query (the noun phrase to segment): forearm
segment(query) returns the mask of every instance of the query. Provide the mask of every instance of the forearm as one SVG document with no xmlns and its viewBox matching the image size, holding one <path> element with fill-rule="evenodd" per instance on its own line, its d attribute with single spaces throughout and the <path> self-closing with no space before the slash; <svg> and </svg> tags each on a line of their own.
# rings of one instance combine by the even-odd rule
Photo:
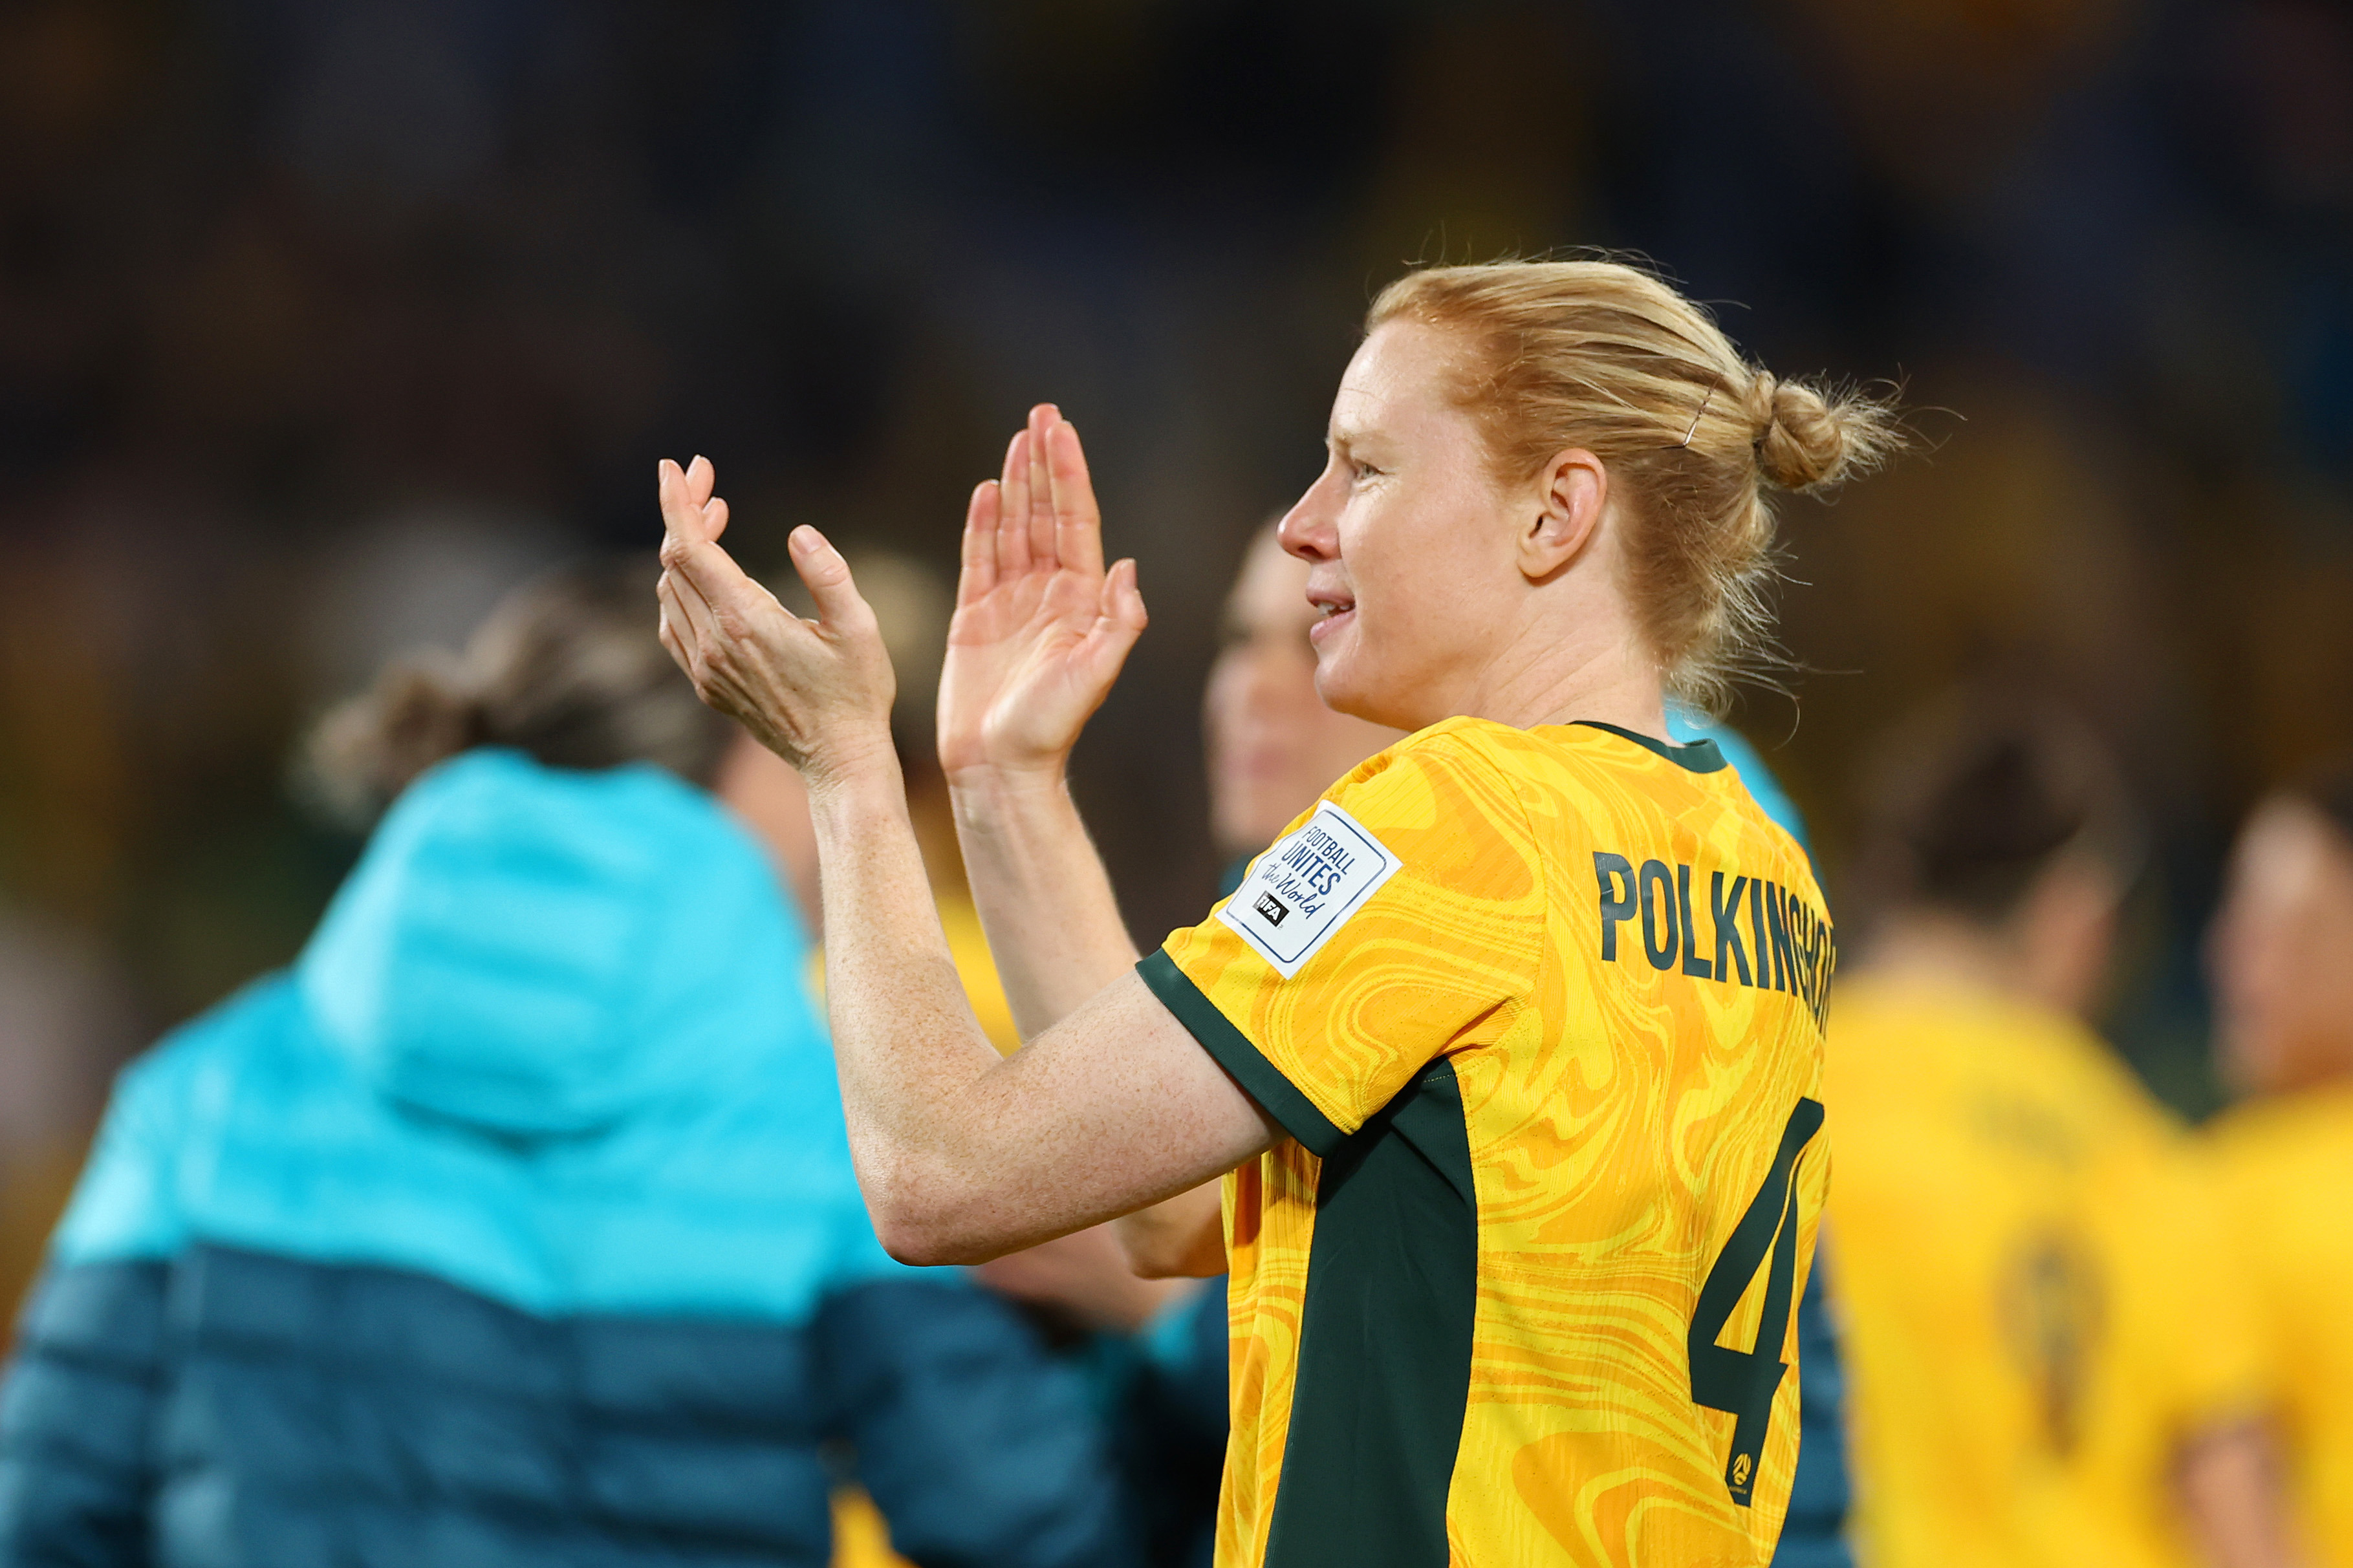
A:
<svg viewBox="0 0 2353 1568">
<path fill-rule="evenodd" d="M 975 1161 L 970 1112 L 980 1079 L 999 1063 L 965 999 L 943 933 L 893 760 L 877 763 L 854 777 L 816 784 L 811 791 L 825 914 L 828 1008 L 849 1133 L 862 1187 L 888 1247 L 894 1218 L 922 1195 L 955 1188 Z"/>
<path fill-rule="evenodd" d="M 1138 955 L 1124 926 L 1107 872 L 1060 774 L 1045 777 L 967 779 L 951 785 L 959 840 L 971 889 L 1018 1028 L 1025 1040 L 1059 1022 L 1134 965 Z"/>
<path fill-rule="evenodd" d="M 896 686 L 872 609 L 858 594 L 846 562 L 813 528 L 796 528 L 787 543 L 819 616 L 803 621 L 745 575 L 716 542 L 727 518 L 707 461 L 663 464 L 659 637 L 704 700 L 798 768 L 809 785 L 827 931 L 828 1008 L 850 1147 L 877 1234 L 892 1255 L 913 1263 L 976 1262 L 1090 1226 L 1171 1197 L 1269 1148 L 1280 1130 L 1135 973 L 1109 886 L 1066 797 L 1029 800 L 1029 810 L 976 813 L 978 858 L 1029 1027 L 1062 1016 L 1007 1059 L 988 1046 L 959 984 L 914 837 L 886 720 Z M 1037 443 L 1050 504 L 998 507 L 998 485 L 980 486 L 968 516 L 956 625 L 982 667 L 963 673 L 992 690 L 1020 643 L 1023 595 L 1045 605 L 1058 585 L 1085 600 L 1046 610 L 1045 631 L 1077 635 L 1046 683 L 1063 687 L 1045 730 L 1075 734 L 1145 624 L 1131 562 L 1101 573 L 1098 528 L 1075 436 L 1043 405 L 1008 453 L 1006 491 L 1026 497 Z M 1071 553 L 1033 584 L 1031 538 L 1064 540 Z M 970 718 L 986 709 L 951 699 L 944 684 L 941 710 Z M 1038 894 L 1028 917 L 1008 907 L 1019 891 Z M 1010 600 L 994 597 L 1000 571 L 1017 580 Z M 955 748 L 944 718 L 943 761 Z M 1029 754 L 1057 755 L 1032 737 Z"/>
<path fill-rule="evenodd" d="M 1145 1279 L 1207 1277 L 1225 1272 L 1227 1264 L 1223 1230 L 1220 1184 L 1210 1182 L 1116 1220 L 1114 1230 L 1134 1272 Z"/>
</svg>

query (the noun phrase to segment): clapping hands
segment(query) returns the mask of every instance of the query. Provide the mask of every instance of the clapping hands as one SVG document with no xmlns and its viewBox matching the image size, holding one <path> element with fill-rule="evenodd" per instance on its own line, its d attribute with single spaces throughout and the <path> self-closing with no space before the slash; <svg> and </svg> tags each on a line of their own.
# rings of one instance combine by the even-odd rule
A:
<svg viewBox="0 0 2353 1568">
<path fill-rule="evenodd" d="M 1079 435 L 1052 405 L 1039 405 L 1008 447 L 1001 477 L 975 488 L 963 536 L 961 574 L 937 708 L 940 760 L 952 783 L 970 784 L 994 776 L 1056 778 L 1084 722 L 1102 703 L 1147 620 L 1132 559 L 1104 569 L 1100 517 Z"/>
<path fill-rule="evenodd" d="M 938 701 L 939 759 L 952 782 L 1058 777 L 1081 730 L 1103 700 L 1147 620 L 1132 559 L 1103 568 L 1100 517 L 1078 434 L 1051 405 L 1039 405 L 1008 447 L 1002 476 L 976 487 L 965 523 L 959 585 Z M 842 557 L 813 527 L 794 530 L 790 554 L 819 612 L 815 622 L 797 617 L 738 566 L 718 542 L 729 512 L 707 458 L 683 468 L 666 458 L 659 467 L 664 572 L 658 588 L 662 640 L 708 704 L 734 719 L 817 783 L 848 766 L 890 754 L 889 713 L 896 681 L 874 620 Z"/>
</svg>

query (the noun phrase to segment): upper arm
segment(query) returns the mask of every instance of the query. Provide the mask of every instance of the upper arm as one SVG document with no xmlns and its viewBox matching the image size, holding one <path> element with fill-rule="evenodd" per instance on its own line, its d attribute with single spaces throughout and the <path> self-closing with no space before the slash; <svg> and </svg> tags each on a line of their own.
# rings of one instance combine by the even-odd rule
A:
<svg viewBox="0 0 2353 1568">
<path fill-rule="evenodd" d="M 938 1163 L 892 1173 L 916 1190 L 874 1207 L 895 1217 L 882 1238 L 893 1255 L 912 1263 L 971 1262 L 991 1258 L 1126 1214 L 1198 1185 L 1271 1147 L 1280 1130 L 1133 971 L 974 1082 L 965 1139 L 938 1153 Z"/>
<path fill-rule="evenodd" d="M 54 1268 L 124 1258 L 163 1258 L 175 1256 L 186 1246 L 188 1226 L 180 1192 L 181 1173 L 190 1152 L 208 1136 L 209 1116 L 195 1107 L 218 1098 L 245 1044 L 280 1027 L 296 1005 L 291 981 L 281 975 L 259 982 L 179 1030 L 121 1070 L 69 1205 L 49 1240 L 49 1262 Z"/>
<path fill-rule="evenodd" d="M 1441 729 L 1406 743 L 1346 780 L 1257 862 L 1234 896 L 1198 926 L 1175 933 L 1138 971 L 1202 1044 L 1303 1145 L 1322 1155 L 1363 1126 L 1437 1058 L 1500 1037 L 1534 994 L 1544 960 L 1548 905 L 1542 861 L 1513 781 L 1458 737 Z"/>
<path fill-rule="evenodd" d="M 874 1206 L 892 1217 L 885 1244 L 909 1262 L 975 1261 L 1134 1211 L 1229 1171 L 1287 1133 L 1320 1154 L 1364 1124 L 1435 1058 L 1501 1032 L 1535 985 L 1546 923 L 1542 864 L 1511 779 L 1443 729 L 1386 753 L 1380 765 L 1355 773 L 1259 861 L 1234 898 L 975 1082 L 959 1141 L 883 1179 L 907 1184 Z"/>
</svg>

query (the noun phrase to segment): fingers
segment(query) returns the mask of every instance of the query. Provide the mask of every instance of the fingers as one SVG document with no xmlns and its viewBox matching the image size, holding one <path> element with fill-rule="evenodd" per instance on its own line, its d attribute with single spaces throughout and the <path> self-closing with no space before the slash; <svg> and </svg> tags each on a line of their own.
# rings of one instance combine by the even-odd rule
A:
<svg viewBox="0 0 2353 1568">
<path fill-rule="evenodd" d="M 684 470 L 670 458 L 658 464 L 658 483 L 666 535 L 660 553 L 667 575 L 676 576 L 686 592 L 682 596 L 708 620 L 712 604 L 730 601 L 756 587 L 716 542 L 728 518 L 727 502 L 712 494 L 716 471 L 708 459 L 698 455 Z"/>
<path fill-rule="evenodd" d="M 1100 597 L 1097 621 L 1089 639 L 1099 646 L 1098 657 L 1107 660 L 1113 671 L 1124 661 L 1149 622 L 1138 585 L 1136 564 L 1132 558 L 1116 563 L 1105 576 Z"/>
<path fill-rule="evenodd" d="M 684 586 L 676 574 L 666 571 L 656 584 L 659 608 L 659 637 L 679 668 L 687 675 L 697 694 L 707 704 L 716 706 L 709 662 L 713 647 L 708 606 Z M 685 600 L 695 596 L 696 608 L 690 612 Z"/>
<path fill-rule="evenodd" d="M 994 588 L 997 577 L 997 554 L 996 539 L 1002 487 L 999 481 L 985 480 L 976 487 L 969 500 L 962 544 L 956 605 L 960 609 L 983 598 Z"/>
<path fill-rule="evenodd" d="M 667 574 L 676 577 L 693 593 L 690 595 L 697 605 L 717 605 L 762 593 L 721 545 L 675 530 L 668 533 L 659 554 Z"/>
<path fill-rule="evenodd" d="M 658 494 L 659 509 L 666 534 L 691 536 L 698 531 L 699 510 L 689 501 L 682 472 L 673 459 L 662 458 L 658 463 Z"/>
<path fill-rule="evenodd" d="M 725 528 L 728 515 L 727 502 L 712 496 L 716 470 L 707 458 L 699 456 L 683 470 L 674 460 L 664 458 L 658 465 L 658 490 L 666 533 L 706 542 L 716 540 Z"/>
<path fill-rule="evenodd" d="M 1100 514 L 1084 454 L 1076 432 L 1053 404 L 1039 404 L 1031 408 L 1026 426 L 1010 440 L 994 498 L 994 572 L 991 585 L 1035 570 L 1072 570 L 1099 580 L 1103 569 Z M 981 499 L 977 490 L 966 519 L 965 574 L 968 579 L 987 534 L 976 520 Z M 959 604 L 968 602 L 960 591 Z"/>
<path fill-rule="evenodd" d="M 1055 533 L 1055 554 L 1062 565 L 1093 576 L 1103 573 L 1101 521 L 1083 450 L 1075 427 L 1057 416 L 1048 436 L 1047 465 L 1050 481 Z"/>
<path fill-rule="evenodd" d="M 658 588 L 679 657 L 705 700 L 732 711 L 732 703 L 716 696 L 718 672 L 761 638 L 760 627 L 770 627 L 772 635 L 796 623 L 766 589 L 742 572 L 724 549 L 713 542 L 689 539 L 673 532 L 666 538 L 659 555 L 666 570 Z"/>
<path fill-rule="evenodd" d="M 1031 408 L 1026 431 L 1029 488 L 1028 547 L 1030 561 L 1050 568 L 1058 563 L 1052 471 L 1048 458 L 1052 431 L 1060 422 L 1060 411 L 1051 404 L 1041 404 Z"/>
<path fill-rule="evenodd" d="M 1026 428 L 1015 435 L 1008 446 L 1002 477 L 997 543 L 997 565 L 999 580 L 1017 577 L 1028 570 L 1030 561 L 1029 517 L 1031 502 L 1030 469 L 1029 458 L 1029 432 Z"/>
<path fill-rule="evenodd" d="M 1114 564 L 1105 577 L 1100 612 L 1102 618 L 1124 630 L 1130 642 L 1148 626 L 1148 616 L 1140 591 L 1137 564 L 1134 558 L 1126 558 Z"/>
<path fill-rule="evenodd" d="M 1136 580 L 1136 565 L 1133 560 L 1122 560 L 1105 576 L 1099 595 L 1097 617 L 1082 643 L 1079 657 L 1088 683 L 1097 691 L 1096 701 L 1109 690 L 1148 621 Z"/>
<path fill-rule="evenodd" d="M 816 528 L 805 525 L 795 529 L 788 542 L 795 568 L 808 589 L 818 609 L 819 625 L 829 630 L 854 628 L 862 630 L 873 624 L 873 614 L 857 590 L 847 562 Z"/>
</svg>

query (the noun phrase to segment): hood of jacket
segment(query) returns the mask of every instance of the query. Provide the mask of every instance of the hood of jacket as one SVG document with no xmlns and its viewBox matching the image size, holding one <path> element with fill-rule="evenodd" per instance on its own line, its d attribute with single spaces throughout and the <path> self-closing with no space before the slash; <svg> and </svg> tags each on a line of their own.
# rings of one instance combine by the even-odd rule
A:
<svg viewBox="0 0 2353 1568">
<path fill-rule="evenodd" d="M 815 1028 L 805 983 L 806 938 L 764 849 L 712 796 L 649 764 L 592 772 L 548 768 L 516 752 L 480 749 L 444 763 L 413 784 L 384 819 L 297 963 L 296 982 L 319 1034 L 384 1094 L 409 1107 L 508 1136 L 530 1138 L 595 1132 L 664 1099 L 721 1091 L 758 1068 L 789 1020 Z"/>
</svg>

